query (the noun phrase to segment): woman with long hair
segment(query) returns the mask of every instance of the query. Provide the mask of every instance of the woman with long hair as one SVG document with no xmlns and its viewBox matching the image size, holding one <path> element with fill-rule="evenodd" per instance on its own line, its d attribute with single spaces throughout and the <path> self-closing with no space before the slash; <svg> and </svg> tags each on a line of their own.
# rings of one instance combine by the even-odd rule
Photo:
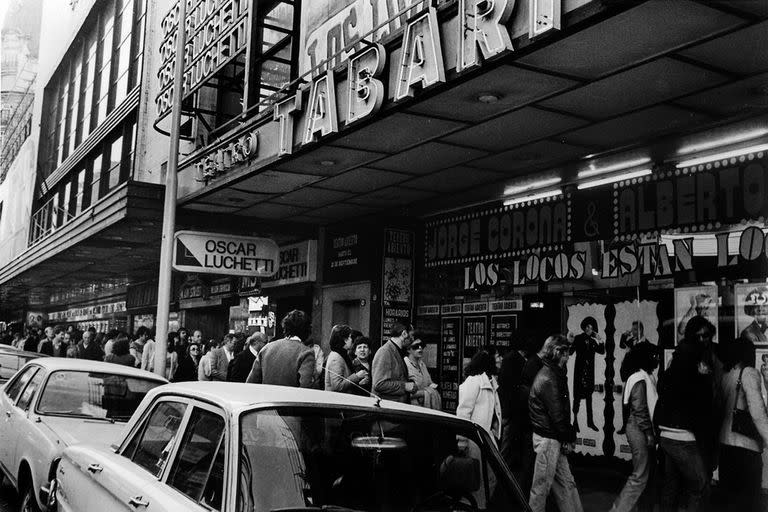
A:
<svg viewBox="0 0 768 512">
<path fill-rule="evenodd" d="M 501 434 L 501 407 L 498 392 L 497 374 L 503 359 L 494 346 L 479 351 L 473 356 L 465 370 L 467 377 L 459 387 L 459 398 L 456 416 L 473 421 L 489 432 L 498 444 Z"/>
<path fill-rule="evenodd" d="M 351 328 L 347 325 L 335 325 L 332 330 L 329 343 L 331 351 L 325 363 L 325 390 L 348 393 L 354 393 L 360 390 L 361 384 L 365 384 L 371 380 L 366 371 L 362 370 L 352 374 L 352 362 L 349 354 L 352 344 Z"/>
<path fill-rule="evenodd" d="M 127 366 L 135 367 L 135 360 L 134 356 L 130 354 L 130 343 L 128 337 L 125 333 L 119 333 L 114 340 L 111 353 L 105 356 L 105 362 L 109 362 Z"/>
<path fill-rule="evenodd" d="M 405 360 L 409 375 L 409 379 L 415 383 L 415 392 L 411 394 L 411 404 L 418 405 L 437 410 L 441 410 L 442 406 L 440 394 L 437 390 L 437 386 L 432 380 L 426 365 L 423 360 L 424 344 L 418 335 L 414 334 L 414 341 L 407 349 L 407 354 Z"/>
<path fill-rule="evenodd" d="M 750 512 L 760 510 L 762 470 L 763 466 L 762 455 L 763 448 L 768 442 L 768 411 L 761 395 L 761 381 L 768 387 L 768 371 L 762 374 L 755 367 L 755 348 L 748 334 L 743 333 L 740 338 L 725 346 L 722 352 L 725 373 L 720 384 L 720 389 L 723 400 L 723 421 L 719 435 L 720 445 L 719 468 L 720 485 L 730 502 L 723 509 Z"/>
</svg>

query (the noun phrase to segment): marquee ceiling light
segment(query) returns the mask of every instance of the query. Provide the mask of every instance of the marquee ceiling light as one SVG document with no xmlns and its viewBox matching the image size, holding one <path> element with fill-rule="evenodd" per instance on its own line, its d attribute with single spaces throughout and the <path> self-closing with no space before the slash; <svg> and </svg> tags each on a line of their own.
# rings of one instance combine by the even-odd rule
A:
<svg viewBox="0 0 768 512">
<path fill-rule="evenodd" d="M 651 174 L 652 170 L 649 168 L 636 171 L 629 172 L 600 179 L 588 181 L 577 185 L 577 189 L 587 189 L 624 180 L 646 176 Z"/>
<path fill-rule="evenodd" d="M 677 153 L 678 155 L 682 155 L 706 150 L 750 140 L 768 134 L 768 128 L 760 128 L 738 134 L 720 138 L 704 142 L 689 145 L 679 149 Z"/>
<path fill-rule="evenodd" d="M 504 201 L 504 206 L 509 206 L 517 204 L 555 196 L 562 195 L 563 191 L 559 188 L 540 192 L 532 194 L 509 199 Z"/>
<path fill-rule="evenodd" d="M 500 95 L 496 93 L 490 92 L 483 92 L 477 95 L 477 101 L 485 104 L 492 104 L 497 103 L 500 99 Z"/>
<path fill-rule="evenodd" d="M 504 195 L 507 196 L 514 195 L 546 187 L 560 183 L 563 179 L 560 177 L 553 177 L 521 185 L 507 187 L 504 191 Z"/>
<path fill-rule="evenodd" d="M 318 163 L 322 166 L 327 167 L 329 167 L 334 165 L 337 163 L 333 160 L 323 160 Z"/>
<path fill-rule="evenodd" d="M 768 143 L 764 143 L 730 151 L 713 154 L 680 162 L 676 164 L 676 168 L 681 168 L 694 166 L 719 160 L 733 158 L 752 153 L 768 150 Z"/>
<path fill-rule="evenodd" d="M 603 167 L 596 167 L 592 164 L 590 164 L 589 168 L 578 172 L 577 176 L 580 178 L 584 178 L 607 173 L 631 168 L 650 163 L 651 159 L 647 157 L 626 161 Z"/>
</svg>

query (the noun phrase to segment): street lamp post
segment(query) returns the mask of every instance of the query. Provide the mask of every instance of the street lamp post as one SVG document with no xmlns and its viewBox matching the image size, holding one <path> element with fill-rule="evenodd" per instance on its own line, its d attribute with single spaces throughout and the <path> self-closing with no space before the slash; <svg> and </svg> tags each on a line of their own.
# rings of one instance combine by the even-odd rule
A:
<svg viewBox="0 0 768 512">
<path fill-rule="evenodd" d="M 157 301 L 156 330 L 154 372 L 169 379 L 170 375 L 165 375 L 167 351 L 167 341 L 172 282 L 173 249 L 176 215 L 177 191 L 177 179 L 179 152 L 179 137 L 183 89 L 182 85 L 184 68 L 184 50 L 186 42 L 186 34 L 184 22 L 186 15 L 187 0 L 179 0 L 176 34 L 176 44 L 173 89 L 173 101 L 168 164 L 166 172 L 163 220 Z"/>
</svg>

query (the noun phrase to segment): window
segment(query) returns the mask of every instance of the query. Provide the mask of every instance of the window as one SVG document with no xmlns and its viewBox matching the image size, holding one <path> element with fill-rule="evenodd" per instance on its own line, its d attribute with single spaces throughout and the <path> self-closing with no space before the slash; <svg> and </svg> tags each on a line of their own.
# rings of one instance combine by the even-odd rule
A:
<svg viewBox="0 0 768 512">
<path fill-rule="evenodd" d="M 86 169 L 81 169 L 76 176 L 76 195 L 74 215 L 76 216 L 80 214 L 84 208 L 88 206 L 86 202 L 84 204 Z"/>
<path fill-rule="evenodd" d="M 223 498 L 225 462 L 226 441 L 226 435 L 221 441 L 208 478 L 201 500 L 202 504 L 214 510 L 221 510 Z"/>
<path fill-rule="evenodd" d="M 35 393 L 42 383 L 44 376 L 44 371 L 37 371 L 34 375 L 20 396 L 16 406 L 26 412 L 29 408 L 30 403 L 33 398 Z"/>
<path fill-rule="evenodd" d="M 112 190 L 120 181 L 120 166 L 122 155 L 123 136 L 119 136 L 111 145 L 109 148 L 108 167 L 106 174 L 109 183 L 107 184 L 108 190 Z"/>
<path fill-rule="evenodd" d="M 166 401 L 158 403 L 144 424 L 136 433 L 122 454 L 157 477 L 160 475 L 172 450 L 180 425 L 187 407 L 186 404 L 175 402 Z"/>
<path fill-rule="evenodd" d="M 48 176 L 103 122 L 112 111 L 124 101 L 128 94 L 139 82 L 143 56 L 146 0 L 100 0 L 76 38 L 77 44 L 72 45 L 46 87 L 44 100 L 46 115 L 43 119 L 42 133 L 45 141 L 41 146 L 40 162 L 44 162 L 43 176 Z"/>
<path fill-rule="evenodd" d="M 223 447 L 225 421 L 220 415 L 210 411 L 198 408 L 194 408 L 190 416 L 186 431 L 180 444 L 178 454 L 167 480 L 168 484 L 181 492 L 196 502 L 200 501 L 205 491 L 209 499 L 220 503 L 223 486 L 216 489 L 208 489 L 209 474 L 215 481 L 213 472 L 218 454 Z"/>
<path fill-rule="evenodd" d="M 30 366 L 17 376 L 13 382 L 7 385 L 4 390 L 10 401 L 15 402 L 19 394 L 39 368 L 35 366 Z"/>
</svg>

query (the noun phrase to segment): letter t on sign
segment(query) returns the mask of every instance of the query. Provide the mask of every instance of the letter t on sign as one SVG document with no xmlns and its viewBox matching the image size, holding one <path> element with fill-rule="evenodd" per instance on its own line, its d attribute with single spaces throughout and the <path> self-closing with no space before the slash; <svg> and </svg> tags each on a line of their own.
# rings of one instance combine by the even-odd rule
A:
<svg viewBox="0 0 768 512">
<path fill-rule="evenodd" d="M 294 118 L 295 113 L 301 111 L 302 107 L 302 98 L 303 94 L 301 89 L 298 89 L 295 95 L 288 98 L 276 104 L 274 110 L 273 119 L 279 123 L 279 140 L 278 155 L 280 156 L 292 153 L 293 146 Z"/>
<path fill-rule="evenodd" d="M 512 42 L 506 24 L 509 20 L 515 5 L 515 0 L 459 0 L 459 20 L 458 24 L 459 32 L 460 49 L 457 53 L 457 73 L 480 66 L 480 53 L 485 60 L 513 50 Z"/>
</svg>

